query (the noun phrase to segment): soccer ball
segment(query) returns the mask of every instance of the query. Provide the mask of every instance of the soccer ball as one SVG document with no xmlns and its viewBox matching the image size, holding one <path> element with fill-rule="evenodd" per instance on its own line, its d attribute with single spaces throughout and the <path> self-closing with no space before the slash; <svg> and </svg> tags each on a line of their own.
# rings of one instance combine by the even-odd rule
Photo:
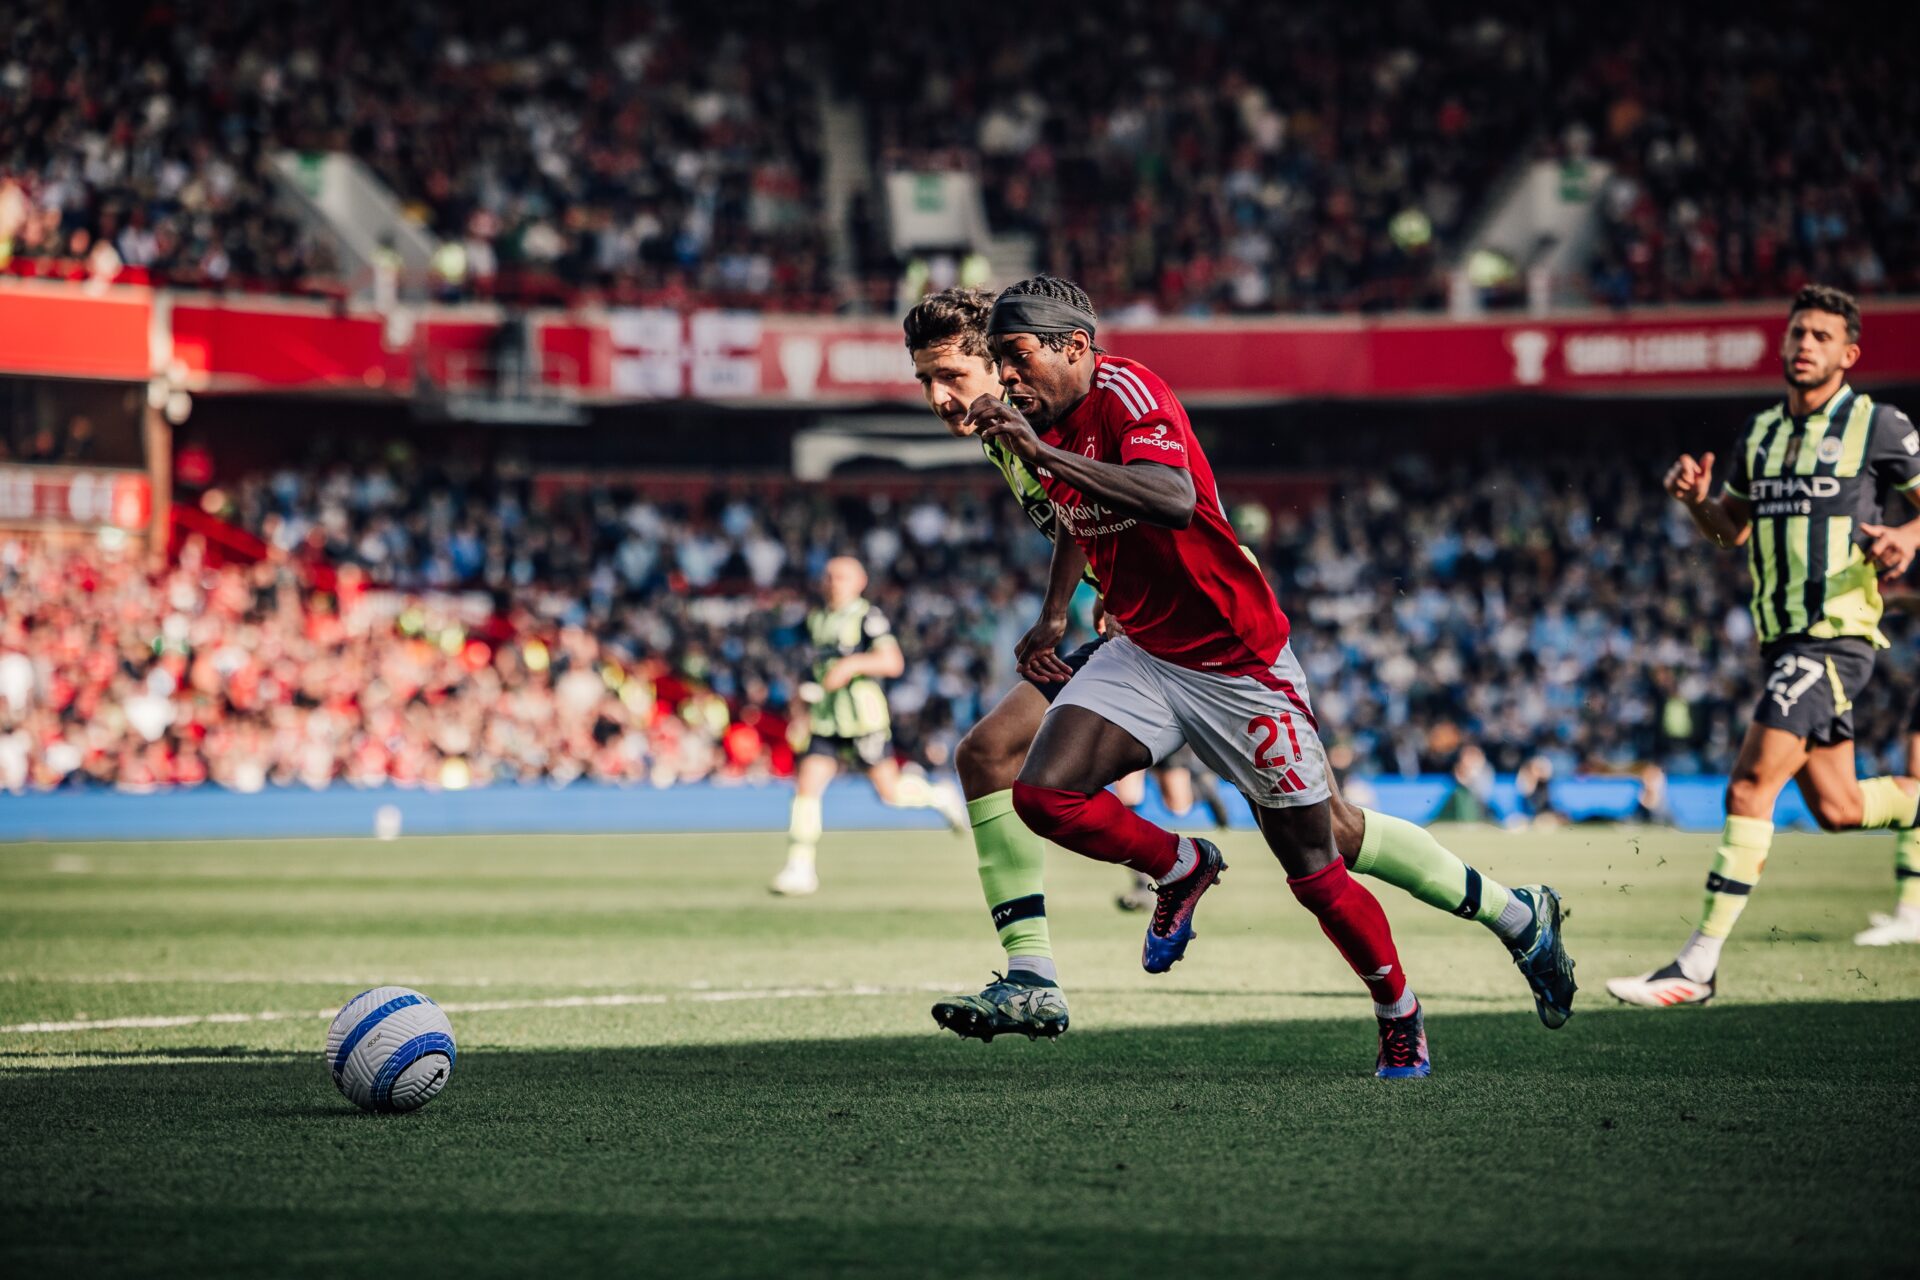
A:
<svg viewBox="0 0 1920 1280">
<path fill-rule="evenodd" d="M 367 990 L 349 1000 L 332 1021 L 327 1038 L 326 1059 L 332 1079 L 343 1094 L 361 1108 L 377 1112 L 402 1112 L 417 1109 L 437 1095 L 449 1080 L 456 1056 L 451 1024 L 441 1008 L 422 993 L 403 987 L 387 986 Z"/>
</svg>

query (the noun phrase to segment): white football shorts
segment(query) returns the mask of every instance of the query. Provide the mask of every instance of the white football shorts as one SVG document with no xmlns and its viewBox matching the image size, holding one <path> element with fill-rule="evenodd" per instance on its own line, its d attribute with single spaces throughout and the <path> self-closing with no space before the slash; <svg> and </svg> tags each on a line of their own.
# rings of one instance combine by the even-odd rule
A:
<svg viewBox="0 0 1920 1280">
<path fill-rule="evenodd" d="M 1156 659 L 1122 635 L 1100 646 L 1055 698 L 1051 707 L 1080 706 L 1123 728 L 1145 746 L 1157 765 L 1186 744 L 1218 775 L 1229 780 L 1256 806 L 1280 808 L 1308 805 L 1330 799 L 1326 754 L 1308 698 L 1304 674 L 1289 644 L 1269 671 L 1256 675 L 1226 675 L 1193 670 Z"/>
</svg>

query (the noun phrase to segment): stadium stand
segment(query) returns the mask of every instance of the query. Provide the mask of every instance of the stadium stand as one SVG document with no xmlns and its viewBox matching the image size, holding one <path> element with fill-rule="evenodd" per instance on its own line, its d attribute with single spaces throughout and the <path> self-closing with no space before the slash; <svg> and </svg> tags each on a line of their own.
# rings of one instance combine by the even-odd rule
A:
<svg viewBox="0 0 1920 1280">
<path fill-rule="evenodd" d="M 1492 0 L 1465 8 L 1402 0 L 1388 14 L 1337 3 L 1107 6 L 1097 42 L 1071 19 L 1005 36 L 1009 6 L 986 5 L 964 23 L 890 24 L 885 47 L 851 37 L 886 18 L 875 3 L 768 6 L 749 24 L 682 2 L 617 17 L 508 0 L 316 9 L 275 0 L 144 8 L 78 3 L 0 8 L 0 267 L 20 273 L 339 293 L 336 267 L 279 205 L 265 162 L 280 147 L 341 147 L 365 161 L 462 255 L 441 296 L 740 302 L 774 312 L 831 307 L 818 100 L 823 88 L 858 89 L 874 167 L 976 164 L 996 227 L 1033 232 L 1046 266 L 1083 279 L 1114 316 L 1438 307 L 1444 259 L 1513 159 L 1536 153 L 1611 163 L 1591 294 L 1610 304 L 1776 297 L 1812 277 L 1873 293 L 1920 289 L 1920 143 L 1884 121 L 1915 118 L 1918 92 L 1889 59 L 1914 15 L 1810 41 L 1811 5 L 1778 22 L 1733 6 L 1627 3 L 1575 14 Z M 223 516 L 273 546 L 272 568 L 192 564 L 156 577 L 96 555 L 14 546 L 6 567 L 6 785 L 194 780 L 196 755 L 172 726 L 154 738 L 129 717 L 64 770 L 58 722 L 101 702 L 211 700 L 242 724 L 253 712 L 189 681 L 142 692 L 175 657 L 229 644 L 225 630 L 174 637 L 175 593 L 237 600 L 230 625 L 277 628 L 287 644 L 340 643 L 349 605 L 295 572 L 322 563 L 391 612 L 351 633 L 361 667 L 423 642 L 417 610 L 479 592 L 478 615 L 433 637 L 482 626 L 487 647 L 535 642 L 562 658 L 510 688 L 546 689 L 564 669 L 616 666 L 685 691 L 658 701 L 702 748 L 663 750 L 613 685 L 597 695 L 587 735 L 550 760 L 456 752 L 473 771 L 614 771 L 605 737 L 626 742 L 616 776 L 695 776 L 718 767 L 780 771 L 803 588 L 834 548 L 861 551 L 915 658 L 894 693 L 902 743 L 935 765 L 1008 675 L 1006 653 L 1040 576 L 1042 549 L 998 496 L 942 491 L 902 503 L 817 495 L 679 503 L 606 488 L 541 493 L 525 473 L 401 458 L 384 465 L 266 472 L 231 487 Z M 1363 772 L 1445 771 L 1469 740 L 1503 773 L 1541 754 L 1563 769 L 1657 761 L 1677 774 L 1726 768 L 1753 681 L 1738 559 L 1671 554 L 1690 540 L 1642 467 L 1585 465 L 1576 494 L 1546 462 L 1462 471 L 1438 461 L 1352 482 L 1365 501 L 1262 514 L 1249 534 L 1294 614 L 1310 676 Z M 23 417 L 0 434 L 0 458 L 29 463 L 102 463 L 92 420 Z M 423 777 L 453 758 L 428 726 L 376 770 L 343 751 L 311 775 Z M 113 640 L 120 667 L 93 672 L 77 637 L 56 661 L 25 640 L 72 629 Z M 437 680 L 457 708 L 474 678 L 443 653 L 407 696 Z M 866 211 L 855 263 L 897 273 Z M 301 776 L 267 737 L 250 755 L 260 776 Z M 1879 724 L 1899 684 L 1876 680 L 1861 719 Z M 739 760 L 713 753 L 753 713 Z M 315 711 L 292 692 L 282 719 Z"/>
<path fill-rule="evenodd" d="M 1599 155 L 1618 166 L 1602 200 L 1603 237 L 1591 271 L 1594 297 L 1613 305 L 1787 296 L 1808 280 L 1836 284 L 1865 296 L 1920 288 L 1920 152 L 1911 129 L 1887 126 L 1920 116 L 1920 92 L 1892 54 L 1920 37 L 1920 17 L 1907 9 L 1888 14 L 1888 23 L 1831 25 L 1813 4 L 1752 7 L 1713 4 L 1614 6 L 1582 16 L 1593 39 L 1587 60 L 1557 79 L 1563 153 Z"/>
<path fill-rule="evenodd" d="M 0 563 L 0 788 L 291 783 L 479 785 L 491 780 L 669 781 L 786 773 L 792 765 L 785 727 L 805 666 L 800 625 L 812 579 L 828 555 L 850 548 L 865 557 L 909 656 L 906 676 L 891 687 L 899 746 L 934 767 L 1012 677 L 1008 656 L 1037 604 L 1045 548 L 1004 495 L 986 489 L 891 498 L 786 490 L 778 496 L 717 488 L 700 501 L 664 501 L 609 487 L 541 495 L 524 475 L 440 467 L 405 458 L 376 466 L 270 473 L 239 485 L 227 513 L 274 548 L 261 564 L 211 567 L 191 541 L 177 567 L 153 574 L 106 553 L 10 542 Z M 1487 470 L 1407 462 L 1389 474 L 1351 478 L 1348 501 L 1301 513 L 1240 502 L 1234 512 L 1289 609 L 1318 702 L 1361 776 L 1446 772 L 1468 746 L 1506 773 L 1542 756 L 1563 773 L 1622 771 L 1649 761 L 1679 775 L 1727 768 L 1756 687 L 1740 559 L 1675 555 L 1689 535 L 1642 468 L 1622 463 L 1573 489 L 1550 464 Z M 1864 757 L 1885 751 L 1907 680 L 1875 680 L 1860 708 Z M 302 560 L 337 568 L 333 591 L 303 585 Z"/>
<path fill-rule="evenodd" d="M 358 0 L 320 10 L 279 0 L 148 8 L 133 22 L 121 6 L 81 2 L 0 9 L 7 33 L 0 90 L 0 267 L 18 273 L 339 294 L 350 282 L 273 194 L 266 157 L 281 148 L 345 149 L 367 163 L 451 249 L 438 295 L 562 302 L 586 292 L 627 302 L 716 302 L 802 312 L 889 298 L 899 273 L 869 200 L 849 214 L 855 285 L 831 278 L 819 102 L 823 79 L 859 97 L 874 169 L 965 166 L 978 172 L 995 229 L 1033 234 L 1043 267 L 1082 280 L 1102 306 L 1129 316 L 1439 309 L 1448 299 L 1444 266 L 1508 166 L 1537 151 L 1612 163 L 1589 289 L 1609 305 L 1774 296 L 1817 278 L 1873 295 L 1920 285 L 1920 157 L 1909 131 L 1881 127 L 1920 109 L 1887 53 L 1920 34 L 1911 13 L 1813 42 L 1816 9 L 1631 3 L 1575 12 L 1486 0 L 1464 7 L 1400 0 L 1387 11 L 1338 3 L 1161 5 L 1132 0 L 1004 38 L 1015 7 L 989 3 L 961 23 L 898 23 L 878 4 L 757 6 L 749 23 L 691 3 L 652 5 L 620 15 L 513 0 L 392 6 Z"/>
<path fill-rule="evenodd" d="M 587 285 L 677 297 L 698 289 L 707 297 L 803 311 L 819 304 L 821 257 L 815 190 L 819 155 L 803 49 L 783 40 L 776 26 L 734 26 L 717 9 L 656 4 L 615 19 L 592 7 L 538 6 L 518 0 L 392 6 L 361 2 L 325 9 L 267 0 L 217 6 L 152 6 L 130 23 L 122 6 L 82 2 L 52 10 L 27 5 L 0 14 L 8 39 L 0 97 L 0 239 L 15 270 L 114 278 L 124 266 L 153 281 L 217 287 L 337 291 L 324 246 L 301 234 L 273 195 L 265 160 L 279 148 L 346 149 L 371 166 L 434 232 L 459 247 L 459 270 L 439 282 L 445 298 L 501 293 L 554 300 Z"/>
<path fill-rule="evenodd" d="M 975 22 L 911 28 L 843 70 L 877 104 L 874 136 L 883 162 L 923 164 L 977 154 L 995 224 L 1039 235 L 1044 267 L 1083 282 L 1102 305 L 1141 314 L 1437 308 L 1446 301 L 1441 258 L 1500 169 L 1528 137 L 1531 109 L 1548 70 L 1540 17 L 1510 4 L 1447 7 L 1418 0 L 1394 5 L 1392 15 L 1342 3 L 1161 5 L 1130 0 L 1085 18 L 1106 36 L 1070 22 L 1024 27 L 1021 40 L 1004 40 L 1004 5 Z"/>
</svg>

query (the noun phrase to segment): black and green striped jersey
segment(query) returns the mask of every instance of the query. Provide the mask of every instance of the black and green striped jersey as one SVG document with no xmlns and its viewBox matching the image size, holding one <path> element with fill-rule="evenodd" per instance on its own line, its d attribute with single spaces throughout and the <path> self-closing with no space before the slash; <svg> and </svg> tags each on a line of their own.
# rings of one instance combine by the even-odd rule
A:
<svg viewBox="0 0 1920 1280">
<path fill-rule="evenodd" d="M 1052 503 L 1029 465 L 1002 440 L 984 440 L 980 442 L 987 459 L 1001 472 L 1026 516 L 1051 543 L 1058 540 L 1058 520 Z M 1090 565 L 1083 572 L 1082 579 L 1099 591 L 1099 582 Z"/>
<path fill-rule="evenodd" d="M 1876 569 L 1861 550 L 1860 524 L 1879 522 L 1892 496 L 1920 487 L 1920 436 L 1903 412 L 1843 386 L 1820 411 L 1795 419 L 1781 403 L 1754 417 L 1739 438 L 1725 492 L 1751 506 L 1752 529 L 1748 544 L 1753 590 L 1751 610 L 1762 644 L 1796 633 L 1816 638 L 1862 637 L 1883 648 L 1888 643 L 1878 627 L 1883 610 Z"/>
<path fill-rule="evenodd" d="M 816 609 L 807 616 L 807 631 L 813 652 L 812 675 L 816 682 L 823 681 L 834 662 L 840 658 L 898 645 L 886 615 L 862 598 L 840 609 Z M 869 676 L 857 676 L 841 689 L 826 692 L 811 708 L 811 732 L 816 736 L 856 738 L 891 730 L 887 698 L 879 680 Z"/>
<path fill-rule="evenodd" d="M 1049 541 L 1057 541 L 1058 521 L 1050 499 L 1026 462 L 1017 455 L 1005 441 L 981 439 L 980 443 L 984 453 L 1005 479 L 1026 516 Z"/>
</svg>

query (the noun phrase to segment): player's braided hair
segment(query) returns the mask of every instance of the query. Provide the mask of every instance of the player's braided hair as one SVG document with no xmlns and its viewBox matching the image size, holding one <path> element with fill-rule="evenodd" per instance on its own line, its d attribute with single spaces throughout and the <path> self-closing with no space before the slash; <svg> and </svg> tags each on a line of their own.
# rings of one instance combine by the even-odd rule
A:
<svg viewBox="0 0 1920 1280">
<path fill-rule="evenodd" d="M 986 329 L 994 295 L 988 290 L 955 287 L 926 296 L 908 312 L 903 322 L 906 348 L 912 352 L 957 341 L 961 353 L 991 361 Z"/>
<path fill-rule="evenodd" d="M 1052 298 L 1085 310 L 1092 315 L 1098 314 L 1086 291 L 1073 281 L 1045 274 L 1040 274 L 1012 284 L 1003 291 L 1003 296 L 1036 296 Z M 1043 346 L 1055 350 L 1063 350 L 1071 338 L 1068 333 L 1048 333 L 1034 335 Z M 1095 343 L 1091 349 L 1102 354 L 1105 349 Z"/>
<path fill-rule="evenodd" d="M 1833 286 L 1810 284 L 1799 289 L 1792 302 L 1788 318 L 1802 310 L 1815 310 L 1840 316 L 1846 321 L 1848 341 L 1858 343 L 1861 333 L 1861 315 L 1856 299 L 1850 294 Z"/>
</svg>

